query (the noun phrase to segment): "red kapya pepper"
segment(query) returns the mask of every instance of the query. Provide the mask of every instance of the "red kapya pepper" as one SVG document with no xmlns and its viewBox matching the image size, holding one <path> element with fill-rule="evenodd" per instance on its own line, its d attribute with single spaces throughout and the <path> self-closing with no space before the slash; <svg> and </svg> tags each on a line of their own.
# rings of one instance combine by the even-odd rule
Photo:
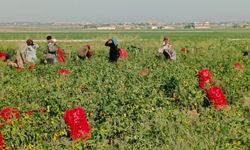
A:
<svg viewBox="0 0 250 150">
<path fill-rule="evenodd" d="M 187 48 L 182 48 L 181 51 L 184 55 L 185 54 L 187 53 Z"/>
<path fill-rule="evenodd" d="M 208 85 L 209 87 L 213 84 L 212 83 L 210 72 L 208 69 L 203 69 L 199 71 L 199 87 L 203 90 L 207 88 Z"/>
<path fill-rule="evenodd" d="M 227 108 L 228 106 L 226 98 L 221 88 L 216 86 L 213 86 L 206 90 L 206 93 L 208 98 L 214 107 L 216 109 Z"/>
<path fill-rule="evenodd" d="M 47 111 L 45 108 L 39 108 L 41 109 L 36 109 L 27 111 L 26 113 L 29 117 L 30 116 L 34 113 L 43 113 Z"/>
<path fill-rule="evenodd" d="M 25 69 L 23 67 L 19 67 L 15 69 L 17 70 L 15 71 L 21 71 Z"/>
<path fill-rule="evenodd" d="M 30 71 L 33 71 L 35 68 L 35 64 L 30 64 L 32 65 L 28 65 L 30 66 L 28 67 Z"/>
<path fill-rule="evenodd" d="M 121 48 L 120 47 L 119 55 L 120 53 L 119 59 L 122 59 L 127 60 L 128 58 L 128 54 L 126 50 Z"/>
<path fill-rule="evenodd" d="M 58 48 L 57 52 L 58 54 L 58 60 L 60 63 L 64 63 L 65 61 L 64 53 L 62 49 L 63 48 Z"/>
<path fill-rule="evenodd" d="M 90 134 L 90 126 L 88 122 L 84 111 L 83 108 L 79 107 L 72 109 L 65 111 L 64 115 L 64 119 L 69 128 L 70 132 L 70 137 L 74 140 L 83 139 L 85 141 L 89 138 Z"/>
<path fill-rule="evenodd" d="M 241 64 L 239 63 L 235 63 L 234 65 L 235 69 L 241 69 Z"/>
<path fill-rule="evenodd" d="M 0 128 L 6 123 L 10 124 L 12 122 L 8 122 L 10 119 L 15 117 L 15 118 L 19 119 L 20 117 L 20 113 L 18 109 L 10 107 L 6 107 L 8 108 L 3 108 L 0 112 L 0 119 L 1 117 L 3 121 L 0 123 Z"/>
<path fill-rule="evenodd" d="M 1 132 L 0 133 L 0 150 L 3 150 L 4 148 L 4 143 L 3 138 Z"/>
<path fill-rule="evenodd" d="M 7 57 L 5 53 L 0 51 L 0 60 L 5 61 Z"/>
<path fill-rule="evenodd" d="M 70 71 L 66 69 L 63 69 L 63 68 L 59 70 L 58 74 L 66 76 L 65 75 L 71 74 L 70 73 Z"/>
</svg>

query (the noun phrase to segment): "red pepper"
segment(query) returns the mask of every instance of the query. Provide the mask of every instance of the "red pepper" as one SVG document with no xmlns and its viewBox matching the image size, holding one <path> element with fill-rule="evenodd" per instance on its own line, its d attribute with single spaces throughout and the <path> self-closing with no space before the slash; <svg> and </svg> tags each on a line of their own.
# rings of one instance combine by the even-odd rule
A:
<svg viewBox="0 0 250 150">
<path fill-rule="evenodd" d="M 206 91 L 207 96 L 210 101 L 214 107 L 216 109 L 227 108 L 228 106 L 225 95 L 224 94 L 221 88 L 216 86 L 214 86 L 212 87 L 207 90 Z"/>
<path fill-rule="evenodd" d="M 0 51 L 0 62 L 1 60 L 4 61 L 6 60 L 6 54 Z"/>
<path fill-rule="evenodd" d="M 65 61 L 64 53 L 62 49 L 60 48 L 59 47 L 57 51 L 58 55 L 58 60 L 60 63 L 64 63 Z"/>
<path fill-rule="evenodd" d="M 187 48 L 182 48 L 181 51 L 182 53 L 186 54 L 187 52 Z"/>
<path fill-rule="evenodd" d="M 48 111 L 44 108 L 40 108 L 40 109 L 31 110 L 26 112 L 26 114 L 30 116 L 34 113 L 38 113 L 39 112 L 40 113 Z"/>
<path fill-rule="evenodd" d="M 70 132 L 70 135 L 73 140 L 83 139 L 85 141 L 89 138 L 90 134 L 90 126 L 88 122 L 84 111 L 83 108 L 79 107 L 72 109 L 65 111 L 64 115 L 64 119 L 69 128 Z"/>
<path fill-rule="evenodd" d="M 0 128 L 6 123 L 10 124 L 11 123 L 7 121 L 14 117 L 18 119 L 20 118 L 20 113 L 18 109 L 10 107 L 6 107 L 8 108 L 3 108 L 0 112 L 0 116 L 3 120 L 2 124 L 1 122 L 0 124 Z"/>
<path fill-rule="evenodd" d="M 208 69 L 203 69 L 199 71 L 199 87 L 203 90 L 207 88 L 206 86 L 208 85 L 209 87 L 213 84 L 212 83 L 210 72 Z"/>
<path fill-rule="evenodd" d="M 0 133 L 0 150 L 3 150 L 4 148 L 4 143 L 3 138 L 1 132 Z"/>
<path fill-rule="evenodd" d="M 25 69 L 21 67 L 19 67 L 15 69 L 17 70 L 15 71 L 21 71 Z"/>
<path fill-rule="evenodd" d="M 35 68 L 35 64 L 30 64 L 32 65 L 28 65 L 30 66 L 28 67 L 30 71 L 33 71 Z"/>
<path fill-rule="evenodd" d="M 66 69 L 62 69 L 64 68 L 60 69 L 58 73 L 61 75 L 66 75 L 70 74 L 70 71 Z"/>
<path fill-rule="evenodd" d="M 234 66 L 236 69 L 241 69 L 241 64 L 239 63 L 235 63 Z"/>
<path fill-rule="evenodd" d="M 120 54 L 119 58 L 122 59 L 127 60 L 128 58 L 128 54 L 126 50 L 121 48 L 120 49 L 119 54 Z"/>
</svg>

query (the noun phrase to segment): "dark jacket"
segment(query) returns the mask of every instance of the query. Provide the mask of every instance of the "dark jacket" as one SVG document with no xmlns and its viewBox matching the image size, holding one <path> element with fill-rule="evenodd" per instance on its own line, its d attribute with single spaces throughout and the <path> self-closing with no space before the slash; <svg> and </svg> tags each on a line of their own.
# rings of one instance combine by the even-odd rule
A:
<svg viewBox="0 0 250 150">
<path fill-rule="evenodd" d="M 117 46 L 112 43 L 108 43 L 110 42 L 108 40 L 105 44 L 105 46 L 106 46 L 110 47 L 109 56 L 109 61 L 112 62 L 116 62 L 118 60 L 119 56 L 119 49 L 117 44 Z"/>
</svg>

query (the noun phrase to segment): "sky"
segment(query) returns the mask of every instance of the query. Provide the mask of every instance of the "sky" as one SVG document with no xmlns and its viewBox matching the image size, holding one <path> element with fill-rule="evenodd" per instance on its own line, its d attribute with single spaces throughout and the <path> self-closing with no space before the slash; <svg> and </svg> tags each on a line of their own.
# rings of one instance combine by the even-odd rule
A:
<svg viewBox="0 0 250 150">
<path fill-rule="evenodd" d="M 101 23 L 133 22 L 143 22 L 151 20 L 157 20 L 165 22 L 183 22 L 206 21 L 216 22 L 227 21 L 250 21 L 250 0 L 0 0 L 0 22 L 14 22 L 18 21 L 33 22 L 61 22 L 84 23 L 88 22 Z"/>
</svg>

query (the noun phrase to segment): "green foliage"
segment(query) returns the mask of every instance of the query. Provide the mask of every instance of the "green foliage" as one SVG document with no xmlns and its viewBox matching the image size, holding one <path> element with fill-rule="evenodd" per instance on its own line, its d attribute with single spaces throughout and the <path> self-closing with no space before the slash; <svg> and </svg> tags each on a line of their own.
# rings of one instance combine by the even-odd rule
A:
<svg viewBox="0 0 250 150">
<path fill-rule="evenodd" d="M 243 58 L 242 52 L 250 43 L 244 40 L 240 41 L 229 40 L 226 38 L 250 38 L 249 34 L 241 31 L 235 32 L 218 31 L 204 32 L 173 32 L 167 33 L 173 46 L 177 53 L 177 61 L 158 59 L 155 55 L 161 43 L 164 32 L 112 32 L 80 34 L 76 33 L 53 33 L 59 39 L 79 39 L 86 38 L 97 39 L 97 41 L 78 43 L 57 43 L 65 50 L 67 63 L 52 66 L 38 63 L 35 71 L 24 70 L 20 72 L 8 67 L 0 61 L 0 83 L 1 87 L 0 94 L 0 108 L 9 107 L 15 107 L 22 111 L 21 119 L 13 121 L 13 125 L 5 125 L 1 130 L 6 145 L 12 149 L 246 149 L 250 149 L 250 127 L 249 105 L 245 104 L 243 97 L 249 92 L 250 78 L 250 64 L 249 59 Z M 215 85 L 221 86 L 230 106 L 230 110 L 217 111 L 210 107 L 205 107 L 204 103 L 207 99 L 205 93 L 198 88 L 198 71 L 203 68 L 209 68 Z M 81 105 L 85 110 L 88 120 L 91 126 L 91 137 L 84 143 L 80 141 L 74 143 L 69 137 L 68 129 L 65 124 L 63 118 L 64 111 Z M 108 50 L 102 41 L 113 34 L 117 36 L 123 48 L 127 49 L 129 56 L 129 61 L 120 61 L 116 64 L 107 63 Z M 76 50 L 86 43 L 91 45 L 94 51 L 94 57 L 87 61 L 82 61 L 75 58 Z M 7 39 L 20 39 L 30 37 L 39 39 L 46 37 L 47 33 L 38 34 L 34 33 L 5 34 L 1 33 L 0 37 Z M 0 42 L 0 49 L 7 51 L 16 49 L 16 42 L 11 43 Z M 47 108 L 47 113 L 35 113 L 28 117 L 25 112 L 31 109 Z M 38 58 L 45 58 L 46 43 L 39 43 Z M 67 68 L 71 73 L 67 76 L 59 76 L 57 71 L 61 68 Z M 238 70 L 233 67 L 235 62 L 240 62 L 244 68 Z M 150 72 L 144 76 L 140 76 L 140 71 L 146 68 Z M 181 47 L 186 47 L 190 53 L 181 54 Z"/>
</svg>

